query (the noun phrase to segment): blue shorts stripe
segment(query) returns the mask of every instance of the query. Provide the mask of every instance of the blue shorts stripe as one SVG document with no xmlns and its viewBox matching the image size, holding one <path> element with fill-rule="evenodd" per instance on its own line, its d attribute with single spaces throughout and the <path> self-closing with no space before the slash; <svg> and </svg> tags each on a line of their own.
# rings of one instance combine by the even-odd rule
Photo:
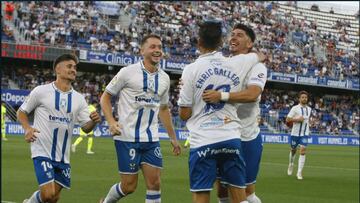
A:
<svg viewBox="0 0 360 203">
<path fill-rule="evenodd" d="M 122 197 L 125 195 L 121 193 L 119 187 L 121 186 L 118 184 L 116 184 L 116 187 L 115 185 L 117 193 Z"/>
<path fill-rule="evenodd" d="M 36 196 L 37 201 L 40 203 L 42 203 L 40 195 L 40 191 L 37 191 Z"/>
<path fill-rule="evenodd" d="M 55 109 L 59 111 L 60 109 L 60 93 L 59 92 L 55 90 Z"/>
<path fill-rule="evenodd" d="M 67 144 L 68 136 L 68 129 L 67 131 L 66 129 L 63 143 L 62 150 L 62 157 L 61 162 L 64 162 L 65 153 Z"/>
<path fill-rule="evenodd" d="M 54 162 L 55 161 L 56 155 L 57 138 L 59 128 L 55 128 L 57 129 L 54 129 L 53 134 L 53 140 L 51 152 L 51 158 Z"/>
<path fill-rule="evenodd" d="M 140 129 L 141 121 L 144 109 L 143 108 L 139 110 L 136 124 L 135 129 L 135 142 L 139 142 L 140 138 Z"/>
<path fill-rule="evenodd" d="M 161 196 L 161 194 L 151 195 L 147 194 L 146 197 L 146 199 L 151 200 L 159 199 Z"/>
<path fill-rule="evenodd" d="M 155 112 L 154 111 L 150 109 L 150 114 L 149 119 L 148 126 L 146 130 L 148 137 L 149 142 L 152 142 L 152 134 L 150 128 L 150 127 L 152 123 Z"/>
<path fill-rule="evenodd" d="M 72 93 L 69 93 L 68 96 L 68 102 L 67 109 L 67 113 L 70 113 L 72 108 Z"/>
</svg>

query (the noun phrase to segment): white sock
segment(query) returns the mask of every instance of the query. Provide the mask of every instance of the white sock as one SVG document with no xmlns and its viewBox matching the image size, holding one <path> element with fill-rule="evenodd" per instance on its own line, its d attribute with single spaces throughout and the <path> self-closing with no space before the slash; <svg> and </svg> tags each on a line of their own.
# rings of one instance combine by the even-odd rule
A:
<svg viewBox="0 0 360 203">
<path fill-rule="evenodd" d="M 248 202 L 251 203 L 261 203 L 261 201 L 255 194 L 255 192 L 251 194 L 247 197 Z"/>
<path fill-rule="evenodd" d="M 230 203 L 230 201 L 228 197 L 223 197 L 225 198 L 219 198 L 219 202 L 217 203 Z"/>
<path fill-rule="evenodd" d="M 301 173 L 303 169 L 305 162 L 305 157 L 306 159 L 305 155 L 301 155 L 299 156 L 298 165 L 298 173 Z"/>
<path fill-rule="evenodd" d="M 38 190 L 39 191 L 35 191 L 31 197 L 29 198 L 31 199 L 28 199 L 27 203 L 42 203 L 41 197 L 40 195 L 40 191 Z"/>
<path fill-rule="evenodd" d="M 244 200 L 244 201 L 239 202 L 241 203 L 250 203 L 248 201 Z"/>
<path fill-rule="evenodd" d="M 149 190 L 146 191 L 146 196 L 145 203 L 161 203 L 161 191 Z"/>
<path fill-rule="evenodd" d="M 293 165 L 294 163 L 294 159 L 295 161 L 296 154 L 292 155 L 292 153 L 290 150 L 289 159 L 289 164 Z"/>
<path fill-rule="evenodd" d="M 122 191 L 121 188 L 121 183 L 117 184 L 116 184 L 111 187 L 106 197 L 103 202 L 104 203 L 115 203 L 123 197 L 126 196 Z"/>
</svg>

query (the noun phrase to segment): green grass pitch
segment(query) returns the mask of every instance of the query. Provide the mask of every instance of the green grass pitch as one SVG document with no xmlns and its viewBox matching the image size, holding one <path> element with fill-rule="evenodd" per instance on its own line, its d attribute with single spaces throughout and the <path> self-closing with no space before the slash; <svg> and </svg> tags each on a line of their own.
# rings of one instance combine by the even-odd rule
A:
<svg viewBox="0 0 360 203">
<path fill-rule="evenodd" d="M 257 182 L 257 194 L 264 203 L 359 203 L 359 147 L 326 146 L 309 145 L 302 181 L 296 180 L 295 175 L 287 177 L 288 150 L 289 146 L 281 144 L 264 144 L 264 148 L 260 171 Z M 59 203 L 97 203 L 100 198 L 106 195 L 110 186 L 119 181 L 114 145 L 111 138 L 94 138 L 94 155 L 85 154 L 86 139 L 79 145 L 75 154 L 71 153 L 72 178 L 71 189 L 62 191 Z M 2 143 L 1 202 L 21 202 L 32 194 L 38 187 L 30 154 L 30 147 L 21 136 L 8 136 L 9 141 Z M 189 190 L 188 169 L 187 162 L 188 150 L 183 150 L 182 156 L 176 157 L 172 155 L 169 141 L 161 141 L 162 151 L 164 159 L 164 168 L 162 172 L 162 203 L 191 203 L 191 194 Z M 120 202 L 135 203 L 144 202 L 145 190 L 143 178 L 140 174 L 137 191 Z M 211 193 L 211 203 L 216 203 L 215 189 Z"/>
</svg>

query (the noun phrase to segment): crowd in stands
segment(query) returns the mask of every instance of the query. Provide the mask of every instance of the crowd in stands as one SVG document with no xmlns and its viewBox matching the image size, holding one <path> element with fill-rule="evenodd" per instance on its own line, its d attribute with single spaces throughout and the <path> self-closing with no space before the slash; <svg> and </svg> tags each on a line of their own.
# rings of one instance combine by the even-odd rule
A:
<svg viewBox="0 0 360 203">
<path fill-rule="evenodd" d="M 309 106 L 313 109 L 311 113 L 310 128 L 312 133 L 317 134 L 331 134 L 335 135 L 344 134 L 352 134 L 348 127 L 359 131 L 360 99 L 349 95 L 331 95 L 309 94 Z M 285 119 L 292 106 L 298 104 L 297 92 L 272 89 L 265 89 L 262 95 L 260 104 L 261 112 L 261 126 L 265 122 L 279 132 L 289 132 L 290 129 L 285 125 Z M 8 67 L 3 67 L 2 88 L 7 89 L 6 84 L 9 84 L 9 79 L 16 82 L 20 89 L 32 89 L 36 86 L 48 83 L 55 79 L 52 69 L 47 69 L 19 67 L 14 68 Z M 100 97 L 106 86 L 115 75 L 109 74 L 105 74 L 85 72 L 78 72 L 77 81 L 72 85 L 75 89 L 83 94 L 87 98 L 89 102 L 99 102 Z M 170 99 L 169 104 L 175 126 L 180 129 L 185 127 L 185 123 L 180 120 L 178 113 L 179 108 L 177 103 L 178 99 L 177 85 L 177 81 L 172 81 L 170 92 Z M 115 113 L 118 108 L 113 108 Z"/>
<path fill-rule="evenodd" d="M 342 80 L 346 78 L 359 79 L 359 51 L 354 51 L 338 48 L 339 43 L 351 46 L 359 44 L 359 40 L 353 41 L 349 36 L 350 21 L 340 19 L 335 22 L 333 26 L 334 33 L 320 31 L 317 20 L 300 19 L 291 14 L 280 9 L 278 4 L 267 2 L 209 1 L 199 2 L 128 2 L 124 1 L 118 2 L 119 8 L 119 13 L 129 16 L 129 25 L 125 26 L 121 21 L 115 22 L 114 28 L 103 22 L 110 22 L 109 18 L 103 12 L 99 11 L 94 2 L 70 1 L 57 1 L 53 2 L 33 1 L 31 2 L 15 2 L 16 15 L 12 19 L 16 28 L 26 41 L 39 44 L 47 44 L 69 48 L 90 49 L 90 50 L 116 52 L 127 54 L 139 54 L 139 45 L 143 36 L 149 33 L 155 33 L 161 35 L 163 39 L 164 52 L 167 58 L 176 61 L 185 61 L 190 62 L 198 56 L 196 45 L 196 31 L 197 23 L 205 19 L 215 19 L 223 21 L 224 33 L 228 33 L 233 25 L 237 22 L 241 22 L 251 25 L 257 34 L 257 41 L 256 46 L 268 56 L 266 63 L 268 69 L 278 72 L 297 74 L 308 76 L 330 77 Z M 307 39 L 296 43 L 293 39 L 293 33 L 299 33 Z M 224 44 L 223 52 L 227 54 L 228 45 Z"/>
<path fill-rule="evenodd" d="M 310 92 L 308 105 L 312 108 L 310 123 L 310 129 L 313 134 L 331 134 L 335 135 L 344 134 L 352 134 L 348 127 L 359 131 L 360 98 L 349 95 L 327 95 L 311 94 Z M 297 92 L 271 89 L 265 89 L 262 95 L 260 107 L 261 107 L 261 113 L 267 120 L 271 126 L 273 126 L 281 132 L 288 132 L 291 130 L 286 126 L 285 121 L 286 117 L 292 106 L 298 104 Z"/>
</svg>

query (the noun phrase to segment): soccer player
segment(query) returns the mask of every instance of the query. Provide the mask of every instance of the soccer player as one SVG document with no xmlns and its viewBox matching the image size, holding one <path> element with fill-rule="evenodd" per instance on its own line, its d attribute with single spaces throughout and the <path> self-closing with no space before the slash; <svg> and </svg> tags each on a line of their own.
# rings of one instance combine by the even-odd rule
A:
<svg viewBox="0 0 360 203">
<path fill-rule="evenodd" d="M 58 201 L 62 188 L 70 189 L 70 150 L 72 133 L 75 122 L 79 123 L 82 129 L 86 132 L 90 132 L 97 123 L 100 122 L 100 115 L 96 112 L 89 113 L 87 104 L 84 97 L 72 88 L 71 83 L 75 81 L 77 70 L 76 70 L 78 61 L 77 56 L 70 54 L 63 54 L 57 58 L 54 62 L 53 68 L 56 73 L 56 80 L 48 84 L 38 86 L 33 90 L 17 112 L 17 118 L 21 124 L 25 131 L 25 141 L 31 144 L 31 156 L 33 160 L 36 175 L 39 185 L 39 190 L 35 192 L 29 199 L 24 200 L 25 203 L 36 203 L 49 202 L 54 203 Z M 30 125 L 28 115 L 34 111 L 34 119 L 33 126 Z"/>
<path fill-rule="evenodd" d="M 267 70 L 263 63 L 257 63 L 246 75 L 243 90 L 238 92 L 232 92 L 230 93 L 228 102 L 233 103 L 241 103 L 238 107 L 237 114 L 240 119 L 241 126 L 241 132 L 240 137 L 242 141 L 242 146 L 246 167 L 246 192 L 248 203 L 261 203 L 261 201 L 255 194 L 255 185 L 260 163 L 262 151 L 262 140 L 257 120 L 258 116 L 260 116 L 260 112 L 259 103 L 261 98 L 261 94 L 265 85 L 267 77 Z M 232 56 L 249 53 L 252 49 L 256 36 L 253 30 L 249 27 L 243 24 L 237 24 L 232 28 L 231 36 L 229 40 L 230 50 Z M 221 92 L 213 90 L 205 90 L 203 96 L 204 101 L 210 103 L 217 103 L 221 101 Z M 229 202 L 227 189 L 217 181 L 219 203 L 225 203 Z"/>
<path fill-rule="evenodd" d="M 94 152 L 92 150 L 93 143 L 94 131 L 92 131 L 88 133 L 85 133 L 80 127 L 80 132 L 79 136 L 74 143 L 74 144 L 71 145 L 71 150 L 74 154 L 76 152 L 76 148 L 78 144 L 80 144 L 82 140 L 86 137 L 88 138 L 87 150 L 86 153 L 89 154 L 94 154 Z M 96 107 L 97 103 L 93 101 L 92 102 L 88 107 L 90 113 L 96 111 Z"/>
<path fill-rule="evenodd" d="M 215 181 L 218 173 L 221 178 L 221 181 L 229 185 L 230 198 L 232 202 L 246 202 L 245 185 L 245 165 L 244 160 L 241 154 L 240 125 L 240 121 L 236 113 L 238 104 L 225 103 L 229 98 L 229 92 L 240 91 L 243 85 L 244 76 L 259 60 L 255 53 L 236 56 L 229 59 L 224 57 L 218 50 L 222 44 L 221 22 L 207 21 L 200 25 L 198 41 L 198 48 L 201 54 L 195 62 L 185 67 L 183 72 L 181 78 L 184 83 L 181 88 L 179 102 L 181 119 L 187 120 L 187 127 L 190 133 L 190 149 L 189 162 L 190 190 L 193 195 L 193 202 L 200 203 L 208 203 L 210 200 L 210 192 Z M 210 90 L 212 89 L 221 91 L 221 102 L 213 104 L 204 102 L 201 96 L 205 90 Z"/>
<path fill-rule="evenodd" d="M 1 101 L 1 125 L 2 139 L 3 141 L 7 141 L 6 134 L 6 127 L 5 123 L 6 111 L 6 106 L 4 101 Z"/>
<path fill-rule="evenodd" d="M 300 146 L 300 155 L 298 161 L 298 170 L 296 175 L 298 180 L 302 180 L 303 178 L 302 172 L 305 162 L 305 157 L 307 143 L 309 135 L 309 123 L 311 112 L 311 107 L 307 106 L 308 100 L 308 93 L 305 91 L 300 91 L 298 94 L 299 101 L 298 105 L 292 107 L 286 119 L 286 123 L 293 123 L 290 140 L 291 147 L 289 157 L 289 164 L 287 172 L 289 176 L 292 175 L 295 157 L 296 155 L 297 147 Z"/>
<path fill-rule="evenodd" d="M 139 169 L 141 169 L 146 183 L 146 203 L 157 203 L 161 202 L 160 182 L 160 176 L 162 165 L 162 157 L 160 147 L 158 129 L 158 116 L 166 129 L 173 147 L 173 151 L 175 155 L 179 155 L 181 151 L 171 120 L 171 117 L 168 105 L 169 99 L 170 78 L 164 71 L 160 69 L 159 64 L 163 55 L 161 37 L 152 34 L 144 37 L 141 43 L 141 54 L 144 59 L 135 64 L 122 68 L 107 86 L 100 103 L 106 119 L 109 124 L 110 133 L 114 136 L 115 145 L 121 182 L 113 185 L 110 189 L 105 199 L 99 201 L 106 203 L 116 202 L 122 198 L 134 192 L 137 186 Z M 111 97 L 119 94 L 118 113 L 119 121 L 115 120 L 112 113 Z"/>
</svg>

